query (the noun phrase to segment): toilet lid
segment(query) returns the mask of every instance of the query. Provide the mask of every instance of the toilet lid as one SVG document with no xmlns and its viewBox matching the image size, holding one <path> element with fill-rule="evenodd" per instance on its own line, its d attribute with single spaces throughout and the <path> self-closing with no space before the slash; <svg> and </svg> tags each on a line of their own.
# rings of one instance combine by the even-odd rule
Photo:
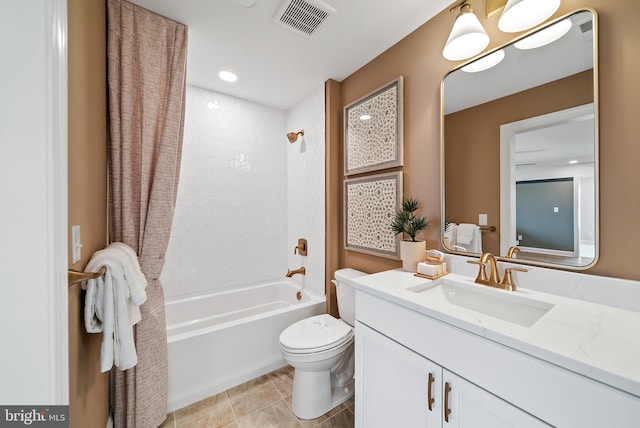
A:
<svg viewBox="0 0 640 428">
<path fill-rule="evenodd" d="M 351 338 L 353 334 L 352 327 L 343 321 L 327 314 L 323 314 L 301 320 L 293 324 L 284 330 L 280 336 L 280 341 L 281 345 L 291 351 L 315 351 L 327 349 L 340 344 Z"/>
</svg>

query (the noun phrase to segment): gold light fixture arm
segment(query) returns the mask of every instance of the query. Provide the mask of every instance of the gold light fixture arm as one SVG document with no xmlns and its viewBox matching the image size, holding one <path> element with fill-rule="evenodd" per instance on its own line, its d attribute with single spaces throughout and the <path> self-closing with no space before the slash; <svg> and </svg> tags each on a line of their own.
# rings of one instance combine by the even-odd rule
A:
<svg viewBox="0 0 640 428">
<path fill-rule="evenodd" d="M 506 6 L 507 0 L 486 0 L 485 9 L 487 19 L 501 12 L 504 8 Z"/>
<path fill-rule="evenodd" d="M 470 6 L 467 2 L 467 0 L 462 0 L 457 2 L 452 6 L 451 6 L 449 10 L 451 14 L 452 13 L 459 9 L 461 10 L 463 6 L 468 6 L 470 10 Z"/>
</svg>

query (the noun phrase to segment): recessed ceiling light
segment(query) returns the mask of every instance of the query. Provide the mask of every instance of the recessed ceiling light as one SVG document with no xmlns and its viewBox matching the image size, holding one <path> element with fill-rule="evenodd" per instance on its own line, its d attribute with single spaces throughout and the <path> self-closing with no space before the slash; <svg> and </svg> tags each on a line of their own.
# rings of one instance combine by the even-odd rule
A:
<svg viewBox="0 0 640 428">
<path fill-rule="evenodd" d="M 244 7 L 249 8 L 254 7 L 256 3 L 256 0 L 235 0 L 235 2 Z"/>
<path fill-rule="evenodd" d="M 234 82 L 238 80 L 238 78 L 236 74 L 232 72 L 228 71 L 220 71 L 218 74 L 219 78 L 225 81 L 230 82 Z"/>
<path fill-rule="evenodd" d="M 569 164 L 577 164 L 578 162 L 578 160 L 573 160 L 569 161 Z"/>
</svg>

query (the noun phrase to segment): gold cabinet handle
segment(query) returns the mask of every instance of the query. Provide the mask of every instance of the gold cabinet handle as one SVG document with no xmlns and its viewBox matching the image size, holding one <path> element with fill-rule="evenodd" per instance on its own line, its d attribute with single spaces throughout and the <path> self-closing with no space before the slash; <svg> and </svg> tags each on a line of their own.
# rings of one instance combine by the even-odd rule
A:
<svg viewBox="0 0 640 428">
<path fill-rule="evenodd" d="M 449 416 L 451 412 L 449 408 L 449 394 L 451 390 L 451 388 L 449 384 L 449 382 L 445 382 L 444 401 L 444 416 L 445 422 L 449 423 Z"/>
<path fill-rule="evenodd" d="M 433 374 L 429 371 L 428 378 L 428 410 L 431 411 L 433 410 L 432 406 L 435 400 L 432 396 L 432 388 L 434 380 L 435 380 Z"/>
</svg>

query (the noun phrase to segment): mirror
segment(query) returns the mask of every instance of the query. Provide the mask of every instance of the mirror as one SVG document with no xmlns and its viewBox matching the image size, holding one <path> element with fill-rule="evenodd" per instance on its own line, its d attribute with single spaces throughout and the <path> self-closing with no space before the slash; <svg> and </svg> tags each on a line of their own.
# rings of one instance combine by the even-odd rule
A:
<svg viewBox="0 0 640 428">
<path fill-rule="evenodd" d="M 498 49 L 448 73 L 442 80 L 441 152 L 442 178 L 442 237 L 444 248 L 453 253 L 477 255 L 487 251 L 502 257 L 512 257 L 514 262 L 572 269 L 585 269 L 594 265 L 598 257 L 598 179 L 597 24 L 595 11 L 587 9 L 569 14 L 531 32 Z M 540 38 L 555 32 L 558 39 L 542 46 Z M 498 63 L 487 68 L 487 63 L 496 58 Z"/>
</svg>

